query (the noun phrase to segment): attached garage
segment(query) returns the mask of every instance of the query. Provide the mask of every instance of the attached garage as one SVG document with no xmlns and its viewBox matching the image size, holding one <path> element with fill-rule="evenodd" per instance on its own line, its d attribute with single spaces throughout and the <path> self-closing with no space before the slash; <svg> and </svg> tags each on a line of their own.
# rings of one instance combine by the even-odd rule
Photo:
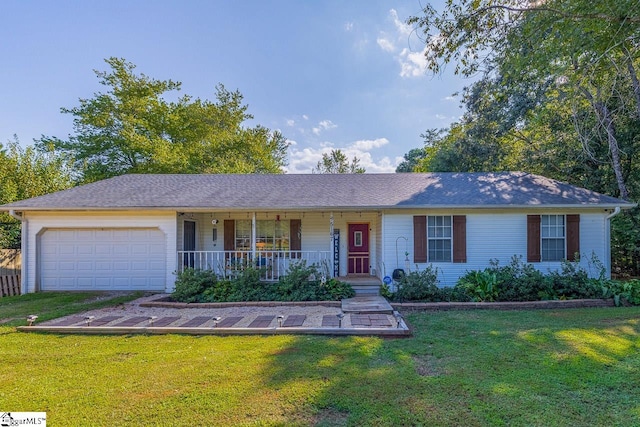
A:
<svg viewBox="0 0 640 427">
<path fill-rule="evenodd" d="M 167 251 L 165 234 L 159 228 L 89 228 L 87 229 L 44 229 L 39 237 L 39 287 L 41 291 L 84 290 L 131 290 L 164 291 L 166 279 L 166 255 Z"/>
</svg>

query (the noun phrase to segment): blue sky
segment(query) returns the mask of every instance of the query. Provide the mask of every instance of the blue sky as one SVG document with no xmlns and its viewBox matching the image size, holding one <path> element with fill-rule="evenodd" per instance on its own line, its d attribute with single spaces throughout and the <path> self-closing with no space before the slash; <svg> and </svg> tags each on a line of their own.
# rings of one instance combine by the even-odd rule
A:
<svg viewBox="0 0 640 427">
<path fill-rule="evenodd" d="M 16 134 L 24 146 L 43 135 L 65 138 L 72 130 L 72 116 L 60 113 L 60 107 L 75 107 L 79 98 L 86 98 L 103 89 L 92 70 L 107 70 L 104 57 L 121 57 L 137 65 L 137 71 L 155 78 L 182 81 L 182 93 L 213 100 L 216 84 L 221 83 L 228 89 L 241 91 L 254 119 L 249 125 L 261 124 L 272 129 L 279 129 L 291 142 L 288 173 L 309 173 L 324 152 L 337 148 L 358 157 L 368 172 L 393 172 L 404 153 L 423 144 L 420 134 L 429 128 L 447 126 L 461 114 L 458 99 L 451 95 L 472 82 L 449 74 L 433 77 L 425 71 L 421 53 L 424 45 L 404 22 L 411 15 L 418 14 L 421 8 L 419 0 L 397 1 L 160 1 L 49 1 L 3 0 L 0 4 L 0 78 L 0 142 L 7 143 Z"/>
</svg>

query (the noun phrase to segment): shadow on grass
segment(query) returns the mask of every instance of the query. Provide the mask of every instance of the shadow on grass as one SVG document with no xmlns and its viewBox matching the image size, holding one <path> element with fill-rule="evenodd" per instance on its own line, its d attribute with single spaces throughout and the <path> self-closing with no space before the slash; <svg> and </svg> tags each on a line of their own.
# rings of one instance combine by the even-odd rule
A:
<svg viewBox="0 0 640 427">
<path fill-rule="evenodd" d="M 457 312 L 410 315 L 416 336 L 405 340 L 386 340 L 360 337 L 337 338 L 295 337 L 286 346 L 271 354 L 263 376 L 266 385 L 291 402 L 290 423 L 319 425 L 640 425 L 640 382 L 631 379 L 640 377 L 640 336 L 637 317 L 638 310 L 622 312 L 617 309 L 575 310 L 558 316 L 553 312 Z M 311 396 L 301 391 L 313 389 Z"/>
</svg>

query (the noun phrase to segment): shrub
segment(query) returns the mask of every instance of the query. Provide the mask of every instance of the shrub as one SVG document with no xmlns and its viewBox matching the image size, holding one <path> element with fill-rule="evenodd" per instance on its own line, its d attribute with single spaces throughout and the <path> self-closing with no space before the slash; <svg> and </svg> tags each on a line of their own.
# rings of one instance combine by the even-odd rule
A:
<svg viewBox="0 0 640 427">
<path fill-rule="evenodd" d="M 498 289 L 497 301 L 527 301 L 538 300 L 540 291 L 544 288 L 544 274 L 535 268 L 532 264 L 524 263 L 521 256 L 514 255 L 506 266 L 500 267 L 498 260 L 491 260 L 488 271 L 496 274 L 496 282 Z"/>
<path fill-rule="evenodd" d="M 261 301 L 272 300 L 275 293 L 274 284 L 269 282 L 263 282 L 260 280 L 261 270 L 256 268 L 246 268 L 230 281 L 230 285 L 231 291 L 225 301 Z"/>
<path fill-rule="evenodd" d="M 437 269 L 430 265 L 422 271 L 412 271 L 401 278 L 394 299 L 400 300 L 423 301 L 440 301 L 441 292 L 437 286 Z"/>
<path fill-rule="evenodd" d="M 187 268 L 178 274 L 175 284 L 175 289 L 172 296 L 174 300 L 181 302 L 185 302 L 189 303 L 194 302 L 204 302 L 203 295 L 209 289 L 214 287 L 217 281 L 217 277 L 212 271 L 195 269 L 191 268 Z"/>
<path fill-rule="evenodd" d="M 590 279 L 587 272 L 576 262 L 566 261 L 562 263 L 560 271 L 551 271 L 545 278 L 545 287 L 539 295 L 541 299 L 560 299 L 583 298 L 593 298 L 599 296 L 601 289 L 598 282 Z"/>
<path fill-rule="evenodd" d="M 329 278 L 324 286 L 324 290 L 326 293 L 326 298 L 320 298 L 325 300 L 339 300 L 355 296 L 355 292 L 353 288 L 348 283 L 340 281 L 334 278 Z"/>
<path fill-rule="evenodd" d="M 471 297 L 473 301 L 487 302 L 491 302 L 495 301 L 498 295 L 498 285 L 496 273 L 492 272 L 488 269 L 481 271 L 473 271 L 469 272 L 459 279 L 457 285 L 465 290 L 465 293 Z"/>
<path fill-rule="evenodd" d="M 324 281 L 320 272 L 316 265 L 307 266 L 305 260 L 291 265 L 285 276 L 280 277 L 277 288 L 278 294 L 278 300 L 289 301 L 339 300 L 337 299 L 352 297 L 355 293 L 352 287 L 348 284 L 335 279 L 331 279 Z"/>
<path fill-rule="evenodd" d="M 640 279 L 633 279 L 626 281 L 610 280 L 602 284 L 602 298 L 613 298 L 617 307 L 626 303 L 633 305 L 640 305 Z"/>
<path fill-rule="evenodd" d="M 325 300 L 337 300 L 354 296 L 355 292 L 349 284 L 334 279 L 324 280 L 315 265 L 308 266 L 303 262 L 291 265 L 286 276 L 281 277 L 278 282 L 267 282 L 259 280 L 263 270 L 254 268 L 247 268 L 241 271 L 231 280 L 219 280 L 213 272 L 208 270 L 202 270 L 186 269 L 178 274 L 176 281 L 176 288 L 172 296 L 174 300 L 182 302 L 217 302 L 240 301 L 302 301 Z"/>
</svg>

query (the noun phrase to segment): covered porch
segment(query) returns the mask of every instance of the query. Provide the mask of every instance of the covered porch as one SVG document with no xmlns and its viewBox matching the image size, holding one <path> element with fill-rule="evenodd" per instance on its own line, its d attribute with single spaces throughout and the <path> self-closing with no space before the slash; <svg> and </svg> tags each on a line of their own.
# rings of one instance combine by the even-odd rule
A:
<svg viewBox="0 0 640 427">
<path fill-rule="evenodd" d="M 177 212 L 177 231 L 176 272 L 189 268 L 213 270 L 219 277 L 230 278 L 249 267 L 260 269 L 263 280 L 274 281 L 287 274 L 291 266 L 301 262 L 316 266 L 320 274 L 327 278 L 344 277 L 375 280 L 379 277 L 380 269 L 376 262 L 377 254 L 381 253 L 381 212 L 328 212 L 320 211 L 306 212 Z"/>
</svg>

